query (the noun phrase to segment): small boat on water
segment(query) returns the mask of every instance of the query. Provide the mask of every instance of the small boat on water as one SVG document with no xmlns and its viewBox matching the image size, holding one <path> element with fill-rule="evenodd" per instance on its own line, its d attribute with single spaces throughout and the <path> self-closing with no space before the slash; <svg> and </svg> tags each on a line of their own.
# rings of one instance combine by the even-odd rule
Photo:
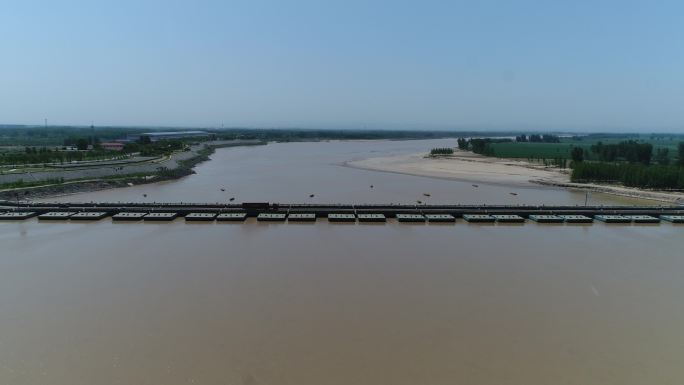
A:
<svg viewBox="0 0 684 385">
<path fill-rule="evenodd" d="M 429 197 L 432 195 L 428 193 L 423 193 L 424 196 Z"/>
<path fill-rule="evenodd" d="M 479 186 L 480 185 L 474 184 L 472 184 L 473 187 L 478 188 Z"/>
<path fill-rule="evenodd" d="M 508 193 L 511 195 L 517 196 L 519 194 L 512 192 Z"/>
</svg>

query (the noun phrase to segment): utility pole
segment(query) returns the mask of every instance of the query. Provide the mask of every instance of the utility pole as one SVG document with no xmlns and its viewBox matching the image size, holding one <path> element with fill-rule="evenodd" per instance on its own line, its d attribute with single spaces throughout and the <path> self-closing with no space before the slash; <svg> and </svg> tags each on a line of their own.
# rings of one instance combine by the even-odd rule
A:
<svg viewBox="0 0 684 385">
<path fill-rule="evenodd" d="M 90 143 L 94 148 L 95 142 L 95 136 L 94 123 L 91 119 L 91 126 L 90 124 L 91 134 Z"/>
</svg>

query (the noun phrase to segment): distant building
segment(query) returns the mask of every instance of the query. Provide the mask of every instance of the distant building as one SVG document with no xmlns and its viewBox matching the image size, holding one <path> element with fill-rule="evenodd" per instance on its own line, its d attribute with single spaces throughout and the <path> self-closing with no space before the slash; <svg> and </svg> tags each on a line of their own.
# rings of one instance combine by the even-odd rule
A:
<svg viewBox="0 0 684 385">
<path fill-rule="evenodd" d="M 124 146 L 124 144 L 119 142 L 105 142 L 100 144 L 101 147 L 106 150 L 121 151 L 123 150 Z"/>
<path fill-rule="evenodd" d="M 136 134 L 131 134 L 127 135 L 127 140 L 132 141 L 138 141 L 146 137 L 150 139 L 150 141 L 155 142 L 161 140 L 166 140 L 188 138 L 207 138 L 213 135 L 208 132 L 204 131 L 177 131 L 163 132 L 152 132 Z"/>
</svg>

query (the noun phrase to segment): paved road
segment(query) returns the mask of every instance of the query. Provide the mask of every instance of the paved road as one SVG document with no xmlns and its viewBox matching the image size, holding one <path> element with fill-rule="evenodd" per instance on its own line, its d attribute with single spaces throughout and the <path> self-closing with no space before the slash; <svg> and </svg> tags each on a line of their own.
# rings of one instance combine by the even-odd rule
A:
<svg viewBox="0 0 684 385">
<path fill-rule="evenodd" d="M 47 164 L 48 167 L 60 169 L 69 169 L 89 167 L 114 166 L 118 166 L 126 164 L 135 163 L 140 163 L 154 160 L 160 158 L 159 156 L 134 156 L 129 158 L 116 160 L 84 161 L 77 162 L 71 163 L 62 163 Z"/>
</svg>

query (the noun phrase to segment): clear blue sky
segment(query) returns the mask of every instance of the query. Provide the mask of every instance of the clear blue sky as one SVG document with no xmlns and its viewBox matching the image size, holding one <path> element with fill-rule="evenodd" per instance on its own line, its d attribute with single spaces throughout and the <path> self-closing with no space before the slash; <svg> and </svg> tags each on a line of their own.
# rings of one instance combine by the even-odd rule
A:
<svg viewBox="0 0 684 385">
<path fill-rule="evenodd" d="M 216 126 L 343 128 L 512 129 L 684 131 L 684 1 L 521 0 L 517 1 L 259 1 L 21 1 L 2 2 L 0 21 L 0 123 L 42 124 L 44 118 L 55 124 L 133 125 Z"/>
</svg>

